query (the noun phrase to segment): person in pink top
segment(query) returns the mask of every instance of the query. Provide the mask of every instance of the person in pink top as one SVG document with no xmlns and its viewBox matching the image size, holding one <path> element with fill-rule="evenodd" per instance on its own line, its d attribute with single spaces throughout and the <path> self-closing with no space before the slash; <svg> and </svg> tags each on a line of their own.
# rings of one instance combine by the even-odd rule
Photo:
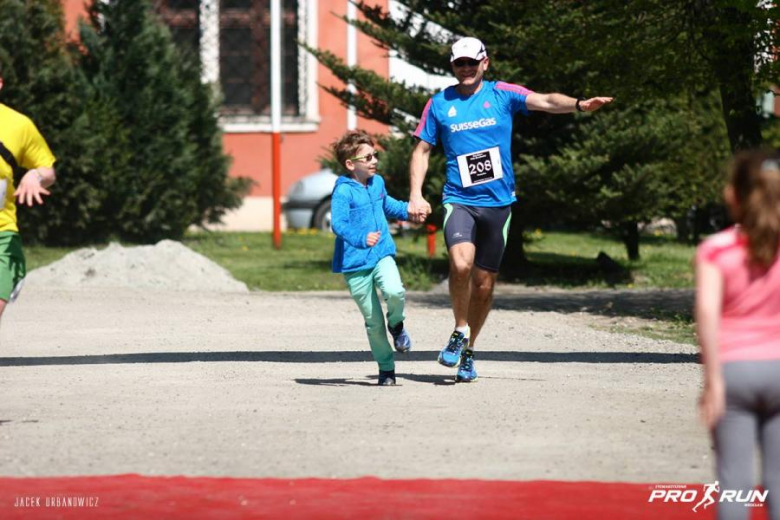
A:
<svg viewBox="0 0 780 520">
<path fill-rule="evenodd" d="M 712 432 L 715 444 L 718 479 L 723 490 L 738 490 L 745 494 L 754 488 L 754 455 L 757 441 L 761 448 L 763 480 L 772 519 L 780 519 L 780 257 L 780 153 L 763 150 L 739 152 L 732 162 L 729 180 L 724 192 L 725 201 L 736 225 L 710 237 L 698 247 L 695 260 L 696 276 L 696 323 L 704 371 L 704 386 L 700 402 L 700 412 L 705 423 Z M 724 501 L 718 505 L 718 518 L 748 518 L 751 509 L 742 503 Z"/>
</svg>

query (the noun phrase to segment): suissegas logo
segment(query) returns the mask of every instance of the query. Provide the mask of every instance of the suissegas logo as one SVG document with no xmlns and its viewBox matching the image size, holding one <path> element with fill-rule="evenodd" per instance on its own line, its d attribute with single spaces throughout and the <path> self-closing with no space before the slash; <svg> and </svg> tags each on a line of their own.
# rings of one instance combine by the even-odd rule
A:
<svg viewBox="0 0 780 520">
<path fill-rule="evenodd" d="M 649 495 L 648 502 L 668 502 L 694 504 L 691 511 L 703 510 L 716 503 L 728 502 L 741 504 L 745 507 L 763 507 L 767 499 L 768 490 L 760 491 L 755 489 L 747 490 L 720 490 L 719 481 L 703 485 L 700 497 L 698 489 L 688 489 L 688 485 L 656 485 Z M 715 493 L 719 494 L 716 499 Z"/>
<path fill-rule="evenodd" d="M 496 125 L 497 123 L 496 119 L 491 117 L 492 118 L 483 118 L 478 120 L 466 122 L 455 124 L 450 124 L 450 129 L 452 133 L 456 133 L 460 131 L 487 127 Z"/>
</svg>

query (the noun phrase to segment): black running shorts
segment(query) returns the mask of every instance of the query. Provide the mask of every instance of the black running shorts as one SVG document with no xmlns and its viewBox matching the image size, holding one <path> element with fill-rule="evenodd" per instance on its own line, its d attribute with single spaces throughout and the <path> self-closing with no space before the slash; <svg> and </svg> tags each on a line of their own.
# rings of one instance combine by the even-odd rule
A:
<svg viewBox="0 0 780 520">
<path fill-rule="evenodd" d="M 443 205 L 445 210 L 444 225 L 444 236 L 446 245 L 448 249 L 457 244 L 467 242 L 475 245 L 475 265 L 487 271 L 498 272 L 506 245 L 508 231 L 511 218 L 511 206 L 497 207 L 479 207 L 448 203 Z"/>
</svg>

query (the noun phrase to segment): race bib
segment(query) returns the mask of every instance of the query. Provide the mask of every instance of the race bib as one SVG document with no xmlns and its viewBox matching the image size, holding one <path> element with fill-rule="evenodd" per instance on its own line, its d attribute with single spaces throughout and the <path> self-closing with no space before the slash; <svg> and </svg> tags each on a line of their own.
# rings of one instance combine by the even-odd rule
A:
<svg viewBox="0 0 780 520">
<path fill-rule="evenodd" d="M 459 171 L 463 188 L 475 185 L 493 181 L 502 178 L 503 174 L 500 155 L 498 146 L 488 149 L 461 155 L 457 157 Z"/>
<path fill-rule="evenodd" d="M 6 179 L 2 179 L 1 181 L 0 179 L 0 210 L 4 209 L 7 190 L 7 186 L 8 182 Z"/>
</svg>

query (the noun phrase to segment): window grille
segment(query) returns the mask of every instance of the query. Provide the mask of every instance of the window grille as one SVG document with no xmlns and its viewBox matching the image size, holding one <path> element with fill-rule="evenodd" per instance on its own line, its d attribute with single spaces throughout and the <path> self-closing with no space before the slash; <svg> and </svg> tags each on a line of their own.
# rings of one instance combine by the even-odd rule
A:
<svg viewBox="0 0 780 520">
<path fill-rule="evenodd" d="M 155 7 L 164 23 L 169 27 L 174 41 L 184 54 L 196 57 L 200 62 L 203 80 L 215 84 L 222 96 L 222 115 L 233 121 L 261 121 L 270 117 L 270 0 L 155 0 Z M 306 115 L 308 83 L 305 52 L 297 45 L 297 40 L 306 40 L 307 15 L 306 0 L 282 0 L 282 115 L 287 119 L 301 119 Z"/>
</svg>

